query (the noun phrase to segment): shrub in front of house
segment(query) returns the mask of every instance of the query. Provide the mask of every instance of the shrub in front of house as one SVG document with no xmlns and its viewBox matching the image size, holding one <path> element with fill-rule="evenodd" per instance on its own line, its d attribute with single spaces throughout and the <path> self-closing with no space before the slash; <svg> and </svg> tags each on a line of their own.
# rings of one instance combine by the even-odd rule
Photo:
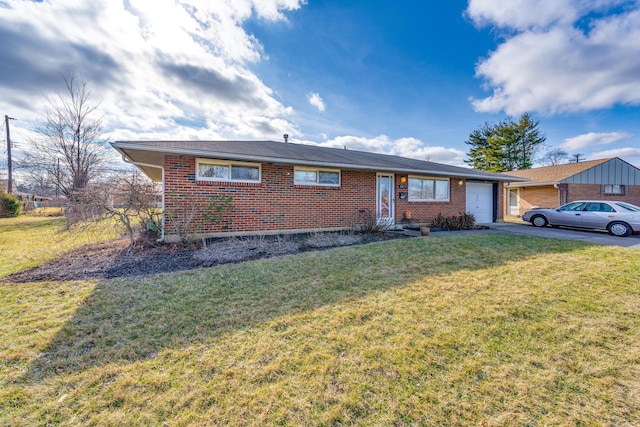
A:
<svg viewBox="0 0 640 427">
<path fill-rule="evenodd" d="M 21 201 L 14 196 L 8 193 L 2 193 L 0 201 L 0 217 L 16 217 L 20 215 L 22 211 L 23 206 Z"/>
<path fill-rule="evenodd" d="M 359 232 L 365 234 L 381 234 L 389 228 L 389 224 L 379 223 L 376 212 L 370 209 L 359 209 L 356 214 L 355 225 L 355 229 Z"/>
<path fill-rule="evenodd" d="M 434 218 L 430 225 L 433 228 L 437 228 L 449 230 L 453 230 L 470 229 L 474 227 L 475 223 L 475 216 L 470 213 L 461 213 L 458 215 L 446 216 L 439 214 Z"/>
</svg>

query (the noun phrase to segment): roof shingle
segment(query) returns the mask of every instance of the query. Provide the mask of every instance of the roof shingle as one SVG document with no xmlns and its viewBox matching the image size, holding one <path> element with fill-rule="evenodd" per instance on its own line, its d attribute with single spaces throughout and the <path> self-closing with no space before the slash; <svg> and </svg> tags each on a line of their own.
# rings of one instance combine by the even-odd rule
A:
<svg viewBox="0 0 640 427">
<path fill-rule="evenodd" d="M 161 165 L 161 156 L 157 154 L 181 154 L 224 159 L 306 165 L 413 173 L 418 173 L 496 181 L 508 181 L 510 177 L 499 173 L 486 172 L 473 169 L 390 155 L 352 150 L 272 141 L 119 141 L 111 143 L 113 147 L 132 161 Z M 151 177 L 150 170 L 143 168 Z M 513 181 L 524 181 L 516 177 Z"/>
<path fill-rule="evenodd" d="M 529 169 L 520 170 L 505 172 L 504 175 L 514 176 L 528 179 L 534 182 L 559 182 L 593 167 L 611 160 L 610 158 L 573 163 Z"/>
</svg>

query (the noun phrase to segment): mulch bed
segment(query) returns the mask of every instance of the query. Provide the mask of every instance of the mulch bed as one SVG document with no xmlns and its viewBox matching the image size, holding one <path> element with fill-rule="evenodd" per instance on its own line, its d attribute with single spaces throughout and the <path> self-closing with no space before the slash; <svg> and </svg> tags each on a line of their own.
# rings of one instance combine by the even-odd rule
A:
<svg viewBox="0 0 640 427">
<path fill-rule="evenodd" d="M 179 244 L 156 244 L 148 238 L 140 239 L 133 250 L 129 250 L 128 240 L 124 238 L 87 246 L 68 253 L 46 264 L 17 272 L 5 277 L 4 281 L 16 283 L 97 279 L 138 276 L 179 271 L 258 259 L 310 251 L 410 237 L 403 233 L 395 232 L 388 232 L 380 234 L 337 233 L 323 233 L 243 238 L 217 239 L 208 243 L 206 247 L 199 246 L 185 247 Z"/>
</svg>

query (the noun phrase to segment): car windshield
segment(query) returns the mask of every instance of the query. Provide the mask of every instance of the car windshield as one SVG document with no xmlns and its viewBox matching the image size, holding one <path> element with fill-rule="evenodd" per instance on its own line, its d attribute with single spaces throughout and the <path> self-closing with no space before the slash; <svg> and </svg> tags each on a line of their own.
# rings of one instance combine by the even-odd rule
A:
<svg viewBox="0 0 640 427">
<path fill-rule="evenodd" d="M 640 207 L 626 203 L 616 203 L 616 206 L 618 206 L 628 211 L 635 212 L 640 212 Z"/>
</svg>

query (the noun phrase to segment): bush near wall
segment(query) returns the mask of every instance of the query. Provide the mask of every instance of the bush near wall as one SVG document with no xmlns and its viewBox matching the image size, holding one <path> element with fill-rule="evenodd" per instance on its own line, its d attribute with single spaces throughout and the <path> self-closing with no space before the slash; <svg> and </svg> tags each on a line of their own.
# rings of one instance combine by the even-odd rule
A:
<svg viewBox="0 0 640 427">
<path fill-rule="evenodd" d="M 17 217 L 22 211 L 22 202 L 14 196 L 8 193 L 3 193 L 0 197 L 0 217 Z"/>
<path fill-rule="evenodd" d="M 459 215 L 447 216 L 441 215 L 443 214 L 438 214 L 431 223 L 430 226 L 436 228 L 440 228 L 450 230 L 472 229 L 475 224 L 475 218 L 473 214 L 469 213 L 460 213 Z"/>
</svg>

